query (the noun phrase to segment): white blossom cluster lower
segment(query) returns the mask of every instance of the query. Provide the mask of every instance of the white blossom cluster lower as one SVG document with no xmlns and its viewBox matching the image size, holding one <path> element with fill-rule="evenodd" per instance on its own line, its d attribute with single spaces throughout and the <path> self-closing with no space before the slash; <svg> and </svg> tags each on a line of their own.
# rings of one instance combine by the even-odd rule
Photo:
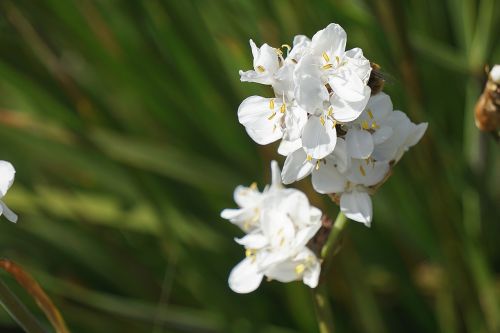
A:
<svg viewBox="0 0 500 333">
<path fill-rule="evenodd" d="M 272 184 L 260 192 L 255 185 L 248 187 L 239 186 L 235 191 L 234 198 L 239 207 L 238 209 L 226 209 L 222 211 L 221 216 L 238 226 L 247 234 L 243 237 L 235 241 L 244 246 L 246 257 L 230 272 L 229 283 L 231 289 L 239 293 L 246 293 L 254 291 L 260 284 L 264 276 L 268 278 L 283 282 L 302 280 L 306 284 L 313 288 L 317 286 L 320 272 L 320 264 L 318 258 L 306 245 L 321 227 L 321 220 L 322 214 L 320 210 L 311 206 L 305 194 L 300 191 L 282 186 L 280 172 L 277 162 L 273 161 L 271 165 L 272 171 Z"/>
</svg>

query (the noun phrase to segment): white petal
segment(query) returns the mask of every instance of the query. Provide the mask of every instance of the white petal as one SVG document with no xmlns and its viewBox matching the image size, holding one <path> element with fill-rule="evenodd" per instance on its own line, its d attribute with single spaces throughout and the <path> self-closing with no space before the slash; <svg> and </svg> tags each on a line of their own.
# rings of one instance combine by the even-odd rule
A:
<svg viewBox="0 0 500 333">
<path fill-rule="evenodd" d="M 311 173 L 314 167 L 314 163 L 306 160 L 306 154 L 304 150 L 300 148 L 288 156 L 285 161 L 283 168 L 282 175 L 282 179 L 284 184 L 289 184 L 302 179 Z"/>
<path fill-rule="evenodd" d="M 6 219 L 10 221 L 11 222 L 16 223 L 18 219 L 18 216 L 6 206 L 4 202 L 0 200 L 0 215 L 4 215 Z"/>
<path fill-rule="evenodd" d="M 379 92 L 379 93 L 370 97 L 368 102 L 366 106 L 366 110 L 370 110 L 375 120 L 375 121 L 379 122 L 389 115 L 393 110 L 393 105 L 391 100 L 389 96 L 383 92 Z M 369 122 L 372 120 L 367 114 L 363 114 L 363 118 Z"/>
<path fill-rule="evenodd" d="M 10 162 L 6 161 L 0 160 L 0 197 L 3 197 L 11 186 L 14 181 L 15 175 L 15 170 L 13 166 Z"/>
<path fill-rule="evenodd" d="M 291 140 L 299 139 L 301 137 L 302 131 L 307 121 L 307 111 L 306 111 L 297 105 L 293 104 L 288 106 L 285 115 L 285 124 L 286 130 L 284 134 L 284 138 Z"/>
<path fill-rule="evenodd" d="M 248 234 L 245 236 L 239 239 L 235 239 L 236 242 L 241 245 L 248 249 L 252 249 L 256 250 L 262 248 L 268 244 L 268 240 L 267 239 L 263 234 L 257 233 L 253 233 L 255 234 Z"/>
<path fill-rule="evenodd" d="M 328 25 L 325 29 L 319 31 L 313 36 L 312 41 L 310 46 L 312 50 L 316 55 L 320 55 L 324 52 L 330 53 L 332 57 L 344 55 L 346 43 L 347 38 L 346 33 L 340 25 L 332 23 Z"/>
<path fill-rule="evenodd" d="M 304 284 L 305 284 L 311 288 L 315 288 L 317 287 L 321 271 L 321 266 L 318 260 L 316 259 L 314 263 L 309 266 L 306 270 L 303 275 L 303 280 Z"/>
<path fill-rule="evenodd" d="M 420 123 L 414 127 L 406 141 L 406 145 L 407 147 L 411 147 L 418 143 L 425 133 L 427 129 L 428 125 L 428 123 Z"/>
<path fill-rule="evenodd" d="M 349 193 L 343 193 L 340 200 L 340 207 L 342 212 L 350 219 L 363 223 L 369 227 L 372 220 L 372 204 L 370 196 L 364 192 L 353 191 Z"/>
<path fill-rule="evenodd" d="M 310 116 L 303 130 L 302 139 L 303 146 L 306 154 L 311 156 L 314 159 L 321 159 L 330 154 L 334 150 L 337 139 L 336 130 L 332 125 L 331 121 L 327 120 L 322 124 L 319 117 L 315 116 Z"/>
<path fill-rule="evenodd" d="M 337 169 L 340 173 L 345 173 L 350 166 L 351 162 L 351 157 L 347 150 L 347 144 L 343 138 L 338 138 L 336 144 L 335 148 L 331 155 L 326 156 L 324 161 L 328 164 L 332 164 L 335 165 Z"/>
<path fill-rule="evenodd" d="M 333 109 L 333 117 L 337 120 L 344 123 L 352 121 L 358 119 L 362 113 L 369 99 L 371 90 L 368 86 L 364 86 L 362 94 L 365 96 L 361 100 L 357 101 L 349 101 L 342 99 L 339 95 L 333 94 L 330 99 L 330 102 Z"/>
<path fill-rule="evenodd" d="M 367 162 L 364 160 L 352 159 L 352 166 L 349 173 L 348 178 L 352 183 L 367 186 L 372 186 L 377 184 L 383 180 L 389 171 L 390 167 L 388 162 Z"/>
<path fill-rule="evenodd" d="M 257 289 L 261 282 L 263 277 L 263 274 L 259 272 L 257 262 L 253 262 L 253 258 L 249 257 L 240 262 L 237 266 L 235 266 L 231 272 L 228 280 L 229 286 L 234 292 L 241 293 L 248 293 L 253 291 Z"/>
<path fill-rule="evenodd" d="M 267 74 L 260 73 L 254 70 L 244 71 L 240 70 L 239 73 L 240 77 L 240 81 L 245 82 L 253 82 L 267 85 L 272 84 L 275 82 L 271 75 Z"/>
<path fill-rule="evenodd" d="M 364 159 L 369 158 L 374 148 L 374 144 L 373 141 L 372 136 L 369 132 L 364 130 L 360 130 L 356 128 L 351 128 L 347 133 L 345 139 L 348 153 L 351 157 L 359 159 Z"/>
<path fill-rule="evenodd" d="M 388 126 L 381 126 L 380 128 L 375 131 L 372 135 L 373 141 L 375 145 L 380 144 L 384 142 L 390 138 L 392 136 L 393 132 L 392 128 Z"/>
<path fill-rule="evenodd" d="M 296 81 L 295 96 L 296 100 L 299 106 L 306 110 L 310 113 L 314 114 L 319 113 L 323 106 L 323 102 L 327 101 L 329 97 L 328 91 L 325 86 L 317 76 L 305 75 Z"/>
<path fill-rule="evenodd" d="M 281 171 L 277 162 L 273 160 L 274 161 L 271 161 L 272 182 L 272 187 L 279 188 L 283 187 L 282 186 L 281 177 Z"/>
<path fill-rule="evenodd" d="M 353 71 L 345 70 L 334 75 L 330 76 L 328 82 L 332 89 L 334 94 L 338 95 L 342 100 L 353 102 L 357 102 L 361 101 L 368 100 L 369 96 L 367 98 L 366 91 L 366 85 Z"/>
<path fill-rule="evenodd" d="M 272 279 L 285 283 L 297 280 L 299 277 L 296 271 L 296 266 L 299 264 L 290 260 L 285 261 L 270 267 L 266 271 L 266 276 Z"/>
<path fill-rule="evenodd" d="M 281 138 L 283 134 L 279 125 L 279 121 L 281 113 L 279 111 L 279 104 L 275 103 L 273 110 L 271 107 L 270 98 L 265 98 L 258 96 L 250 96 L 241 103 L 238 110 L 238 114 L 239 122 L 244 125 L 248 133 L 253 140 L 259 144 L 264 145 L 275 141 Z"/>
<path fill-rule="evenodd" d="M 330 98 L 330 103 L 332 107 L 333 113 L 333 118 L 343 123 L 346 123 L 358 119 L 362 113 L 370 96 L 370 88 L 365 86 L 363 94 L 365 94 L 365 98 L 359 101 L 355 102 L 351 102 L 344 100 L 334 93 Z"/>
<path fill-rule="evenodd" d="M 285 156 L 289 156 L 289 155 L 297 150 L 302 148 L 302 141 L 300 138 L 292 141 L 286 140 L 288 139 L 283 138 L 280 143 L 279 147 L 278 148 L 278 153 L 281 155 Z"/>
<path fill-rule="evenodd" d="M 351 70 L 356 73 L 359 78 L 366 84 L 368 80 L 371 72 L 371 66 L 369 61 L 365 58 L 361 49 L 359 48 L 354 48 L 345 52 L 345 59 L 347 62 L 347 67 Z"/>
<path fill-rule="evenodd" d="M 320 163 L 320 166 L 318 170 L 314 170 L 312 176 L 312 184 L 314 189 L 319 193 L 325 194 L 332 193 L 340 193 L 344 191 L 345 185 L 347 180 L 345 176 L 340 173 L 332 162 L 333 161 L 327 161 L 326 164 Z"/>
<path fill-rule="evenodd" d="M 235 202 L 237 203 L 239 207 L 247 207 L 254 206 L 258 204 L 262 198 L 262 194 L 256 189 L 248 187 L 242 186 L 240 185 L 235 189 L 233 197 Z"/>
<path fill-rule="evenodd" d="M 221 213 L 220 215 L 223 219 L 232 220 L 241 216 L 241 214 L 245 211 L 242 209 L 224 209 Z"/>
<path fill-rule="evenodd" d="M 260 48 L 258 57 L 254 58 L 254 70 L 258 70 L 259 66 L 264 69 L 264 73 L 274 74 L 278 70 L 279 66 L 279 60 L 278 55 L 276 49 L 272 47 L 267 44 L 263 44 Z"/>
</svg>

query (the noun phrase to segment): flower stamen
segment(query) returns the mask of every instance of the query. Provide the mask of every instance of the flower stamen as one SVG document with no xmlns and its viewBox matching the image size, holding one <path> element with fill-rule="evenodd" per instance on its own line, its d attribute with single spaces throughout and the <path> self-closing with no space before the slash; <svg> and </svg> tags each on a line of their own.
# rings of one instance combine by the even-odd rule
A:
<svg viewBox="0 0 500 333">
<path fill-rule="evenodd" d="M 257 71 L 261 73 L 265 72 L 265 68 L 263 66 L 259 65 L 258 67 L 257 65 Z"/>
</svg>

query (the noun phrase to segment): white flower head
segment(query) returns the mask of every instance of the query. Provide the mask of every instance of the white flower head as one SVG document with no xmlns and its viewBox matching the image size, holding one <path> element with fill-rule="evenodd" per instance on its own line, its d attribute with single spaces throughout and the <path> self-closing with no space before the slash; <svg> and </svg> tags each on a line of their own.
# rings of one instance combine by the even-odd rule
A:
<svg viewBox="0 0 500 333">
<path fill-rule="evenodd" d="M 265 189 L 260 195 L 258 199 L 252 199 L 250 205 L 242 205 L 242 201 L 238 202 L 241 208 L 237 210 L 226 210 L 222 211 L 222 217 L 230 219 L 233 223 L 245 226 L 245 219 L 252 221 L 249 228 L 241 228 L 248 233 L 236 241 L 245 247 L 246 258 L 235 267 L 230 274 L 229 285 L 234 292 L 245 293 L 253 291 L 259 286 L 264 276 L 283 282 L 302 280 L 311 287 L 317 286 L 320 270 L 320 263 L 315 254 L 306 247 L 309 240 L 314 236 L 321 226 L 321 211 L 310 205 L 308 200 L 304 193 L 295 189 L 288 189 L 283 187 L 276 177 L 280 177 L 280 171 L 275 160 L 272 164 L 273 174 L 273 184 Z M 240 191 L 237 187 L 239 200 Z M 251 210 L 253 214 L 246 214 Z"/>
<path fill-rule="evenodd" d="M 6 161 L 0 160 L 0 199 L 3 198 L 13 183 L 15 176 L 15 170 L 11 163 Z M 8 208 L 4 202 L 0 200 L 0 215 L 4 215 L 9 221 L 13 222 L 17 222 L 17 215 Z"/>
<path fill-rule="evenodd" d="M 500 84 L 500 65 L 496 64 L 498 65 L 494 65 L 489 74 L 493 82 Z"/>
</svg>

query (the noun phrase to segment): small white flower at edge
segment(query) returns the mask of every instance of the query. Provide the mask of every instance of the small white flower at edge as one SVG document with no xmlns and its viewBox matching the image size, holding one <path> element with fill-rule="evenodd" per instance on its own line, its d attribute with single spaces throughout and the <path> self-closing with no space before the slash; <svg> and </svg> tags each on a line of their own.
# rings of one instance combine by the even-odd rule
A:
<svg viewBox="0 0 500 333">
<path fill-rule="evenodd" d="M 15 175 L 15 170 L 11 163 L 6 161 L 0 160 L 0 199 L 4 197 L 14 181 Z M 0 200 L 0 215 L 4 215 L 8 220 L 15 223 L 18 218 L 16 214 L 10 210 L 2 200 Z"/>
</svg>

